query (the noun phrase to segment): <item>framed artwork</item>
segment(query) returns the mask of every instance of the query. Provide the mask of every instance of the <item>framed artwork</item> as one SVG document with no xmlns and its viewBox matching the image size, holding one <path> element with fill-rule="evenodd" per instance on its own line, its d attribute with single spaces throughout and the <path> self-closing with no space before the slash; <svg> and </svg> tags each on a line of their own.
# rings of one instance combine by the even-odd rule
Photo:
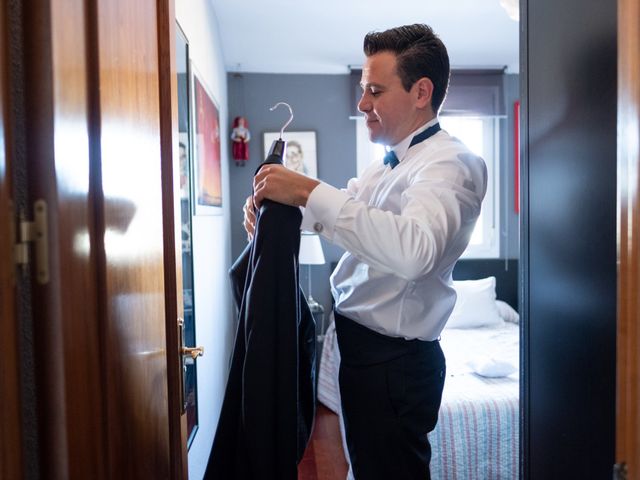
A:
<svg viewBox="0 0 640 480">
<path fill-rule="evenodd" d="M 317 179 L 316 133 L 312 131 L 295 132 L 284 132 L 283 138 L 287 143 L 284 164 L 286 167 Z M 264 158 L 266 158 L 273 142 L 281 137 L 279 132 L 264 132 Z"/>
<path fill-rule="evenodd" d="M 220 125 L 219 110 L 218 106 L 200 78 L 192 64 L 193 79 L 192 83 L 193 93 L 193 121 L 194 173 L 195 215 L 213 215 L 222 214 L 222 186 Z"/>
</svg>

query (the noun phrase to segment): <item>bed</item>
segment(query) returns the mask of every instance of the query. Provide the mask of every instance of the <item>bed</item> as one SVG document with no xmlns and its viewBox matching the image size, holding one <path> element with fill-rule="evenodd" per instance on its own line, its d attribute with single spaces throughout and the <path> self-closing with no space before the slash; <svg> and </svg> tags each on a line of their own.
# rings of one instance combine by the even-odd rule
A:
<svg viewBox="0 0 640 480">
<path fill-rule="evenodd" d="M 454 282 L 459 301 L 441 337 L 441 343 L 447 362 L 447 375 L 437 427 L 429 436 L 432 447 L 431 475 L 434 480 L 509 480 L 518 478 L 519 456 L 519 337 L 518 314 L 510 304 L 496 297 L 496 276 Z M 326 331 L 318 376 L 318 400 L 339 415 L 344 450 L 346 450 L 341 414 L 338 375 L 340 356 L 336 341 L 334 326 L 332 322 Z M 518 302 L 507 292 L 510 303 Z M 515 271 L 511 275 L 515 282 Z"/>
</svg>

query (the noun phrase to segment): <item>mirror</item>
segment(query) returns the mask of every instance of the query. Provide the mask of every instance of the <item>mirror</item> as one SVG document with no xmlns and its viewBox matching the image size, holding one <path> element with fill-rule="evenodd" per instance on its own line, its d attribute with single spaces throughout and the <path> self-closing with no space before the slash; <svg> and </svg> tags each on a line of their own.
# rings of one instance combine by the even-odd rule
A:
<svg viewBox="0 0 640 480">
<path fill-rule="evenodd" d="M 179 137 L 181 237 L 183 292 L 183 307 L 182 318 L 184 319 L 182 336 L 183 346 L 188 347 L 196 347 L 193 276 L 192 222 L 191 222 L 193 207 L 191 155 L 190 117 L 190 90 L 189 85 L 190 77 L 188 41 L 178 25 L 176 31 L 176 54 L 178 101 L 178 123 Z M 198 423 L 196 362 L 191 356 L 183 356 L 183 408 L 187 416 L 187 430 L 188 446 L 190 446 L 197 430 Z"/>
</svg>

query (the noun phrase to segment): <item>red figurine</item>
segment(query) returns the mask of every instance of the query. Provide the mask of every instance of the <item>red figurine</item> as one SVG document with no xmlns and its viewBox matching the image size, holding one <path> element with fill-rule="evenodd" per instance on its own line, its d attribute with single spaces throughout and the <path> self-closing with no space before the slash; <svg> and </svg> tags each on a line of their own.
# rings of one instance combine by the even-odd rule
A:
<svg viewBox="0 0 640 480">
<path fill-rule="evenodd" d="M 237 166 L 244 166 L 245 162 L 249 160 L 249 147 L 248 143 L 251 137 L 248 128 L 248 123 L 244 117 L 238 115 L 233 122 L 233 129 L 231 134 L 231 138 L 233 142 L 232 149 L 232 154 Z"/>
</svg>

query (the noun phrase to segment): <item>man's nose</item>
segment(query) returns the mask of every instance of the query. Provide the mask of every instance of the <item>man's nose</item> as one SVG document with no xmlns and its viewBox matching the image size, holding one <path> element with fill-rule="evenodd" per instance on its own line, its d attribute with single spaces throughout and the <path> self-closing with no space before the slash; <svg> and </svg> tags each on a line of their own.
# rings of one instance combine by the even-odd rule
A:
<svg viewBox="0 0 640 480">
<path fill-rule="evenodd" d="M 371 103 L 365 98 L 366 96 L 367 95 L 363 94 L 360 99 L 358 103 L 357 107 L 360 112 L 365 113 L 371 110 Z"/>
</svg>

